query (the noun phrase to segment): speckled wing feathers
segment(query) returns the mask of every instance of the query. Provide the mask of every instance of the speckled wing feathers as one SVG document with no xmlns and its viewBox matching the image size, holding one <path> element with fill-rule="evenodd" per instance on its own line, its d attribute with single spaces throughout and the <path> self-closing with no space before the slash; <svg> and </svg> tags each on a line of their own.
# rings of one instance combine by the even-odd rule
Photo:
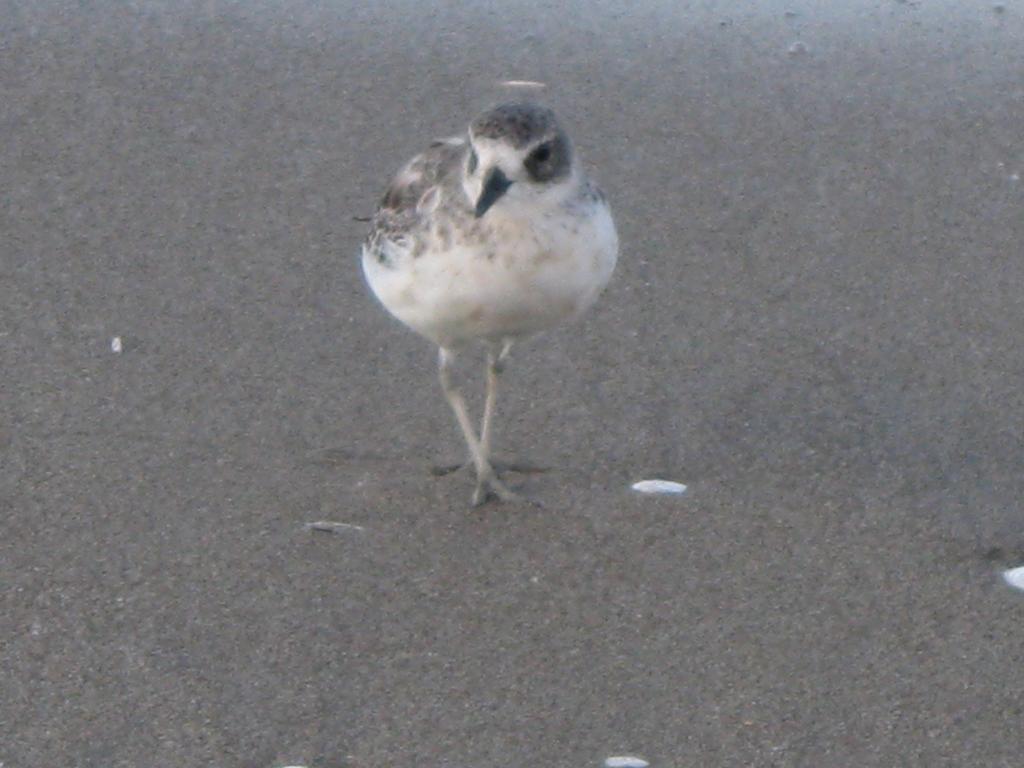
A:
<svg viewBox="0 0 1024 768">
<path fill-rule="evenodd" d="M 414 158 L 398 173 L 385 193 L 373 221 L 363 248 L 376 260 L 384 266 L 393 263 L 396 251 L 408 251 L 416 255 L 416 245 L 428 230 L 431 211 L 436 210 L 437 196 L 444 195 L 447 206 L 468 217 L 472 213 L 462 195 L 460 184 L 461 175 L 460 170 L 468 149 L 468 143 L 460 138 L 434 141 L 427 150 Z"/>
</svg>

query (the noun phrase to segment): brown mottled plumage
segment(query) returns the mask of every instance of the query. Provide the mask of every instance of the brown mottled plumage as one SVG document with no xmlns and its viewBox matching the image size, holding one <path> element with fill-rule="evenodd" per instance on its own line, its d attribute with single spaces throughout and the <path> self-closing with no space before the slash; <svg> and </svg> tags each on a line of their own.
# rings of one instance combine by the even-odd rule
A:
<svg viewBox="0 0 1024 768">
<path fill-rule="evenodd" d="M 427 193 L 436 194 L 444 190 L 450 192 L 446 197 L 452 201 L 451 219 L 472 220 L 472 210 L 464 196 L 455 194 L 461 183 L 461 168 L 469 151 L 467 142 L 460 138 L 434 141 L 427 150 L 414 158 L 399 172 L 386 191 L 373 218 L 370 232 L 363 247 L 383 265 L 394 264 L 389 257 L 390 245 L 403 245 L 409 237 L 419 236 L 430 225 L 421 205 Z M 413 248 L 414 256 L 422 255 L 422 250 Z"/>
</svg>

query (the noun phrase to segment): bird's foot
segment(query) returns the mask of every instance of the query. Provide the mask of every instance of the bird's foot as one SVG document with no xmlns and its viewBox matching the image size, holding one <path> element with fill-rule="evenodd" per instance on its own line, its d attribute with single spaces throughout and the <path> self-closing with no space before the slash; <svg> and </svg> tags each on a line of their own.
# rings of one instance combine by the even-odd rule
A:
<svg viewBox="0 0 1024 768">
<path fill-rule="evenodd" d="M 495 499 L 502 502 L 524 504 L 539 507 L 539 503 L 510 490 L 495 474 L 491 473 L 489 475 L 479 476 L 471 501 L 473 508 L 481 506 L 491 499 Z"/>
<path fill-rule="evenodd" d="M 510 473 L 523 474 L 539 474 L 548 472 L 551 468 L 538 465 L 528 461 L 520 460 L 509 460 L 498 458 L 491 458 L 490 463 L 495 475 L 499 477 L 504 474 Z M 432 475 L 439 477 L 459 472 L 468 472 L 474 470 L 473 460 L 464 462 L 434 465 L 429 469 Z"/>
<path fill-rule="evenodd" d="M 476 485 L 472 498 L 472 507 L 478 507 L 490 500 L 540 506 L 531 500 L 509 489 L 502 480 L 502 476 L 507 473 L 528 474 L 546 473 L 550 469 L 527 461 L 492 459 L 484 465 L 484 472 L 478 472 L 473 461 L 436 465 L 431 467 L 431 474 L 438 477 L 459 473 L 476 473 Z"/>
</svg>

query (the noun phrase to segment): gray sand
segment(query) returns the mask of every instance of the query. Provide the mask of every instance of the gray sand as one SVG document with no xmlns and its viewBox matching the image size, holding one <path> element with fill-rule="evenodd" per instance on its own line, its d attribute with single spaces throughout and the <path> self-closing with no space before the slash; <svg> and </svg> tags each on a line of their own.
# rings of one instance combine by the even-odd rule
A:
<svg viewBox="0 0 1024 768">
<path fill-rule="evenodd" d="M 1017 3 L 903 2 L 579 2 L 569 17 L 527 0 L 468 10 L 455 3 L 193 2 L 0 3 L 0 586 L 0 766 L 310 766 L 316 768 L 599 766 L 607 755 L 641 755 L 655 768 L 713 766 L 1015 766 L 1024 750 L 1024 597 L 1001 581 L 1000 570 L 1024 563 L 1024 344 L 1024 10 Z M 355 252 L 388 175 L 432 137 L 455 133 L 512 78 L 539 80 L 614 204 L 622 242 L 620 267 L 600 305 L 580 324 L 534 340 L 513 353 L 498 416 L 497 448 L 555 468 L 520 483 L 545 509 L 492 506 L 470 513 L 467 477 L 432 478 L 429 463 L 460 456 L 461 439 L 435 381 L 434 349 L 389 318 L 365 292 Z M 689 484 L 684 496 L 642 497 L 629 484 L 654 476 Z M 473 358 L 462 371 L 479 407 L 480 372 Z M 311 531 L 314 521 L 354 525 Z"/>
</svg>

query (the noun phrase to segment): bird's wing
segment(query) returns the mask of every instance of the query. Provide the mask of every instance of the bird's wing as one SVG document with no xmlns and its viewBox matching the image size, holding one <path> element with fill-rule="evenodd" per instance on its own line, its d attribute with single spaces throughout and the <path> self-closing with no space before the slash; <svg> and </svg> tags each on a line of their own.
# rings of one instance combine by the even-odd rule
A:
<svg viewBox="0 0 1024 768">
<path fill-rule="evenodd" d="M 459 190 L 461 176 L 460 169 L 468 150 L 468 143 L 463 137 L 434 141 L 429 148 L 412 159 L 395 177 L 383 196 L 363 246 L 365 254 L 387 266 L 408 253 L 415 257 L 422 246 L 423 236 L 429 229 L 429 217 L 436 214 L 438 205 L 443 195 L 448 206 L 458 206 L 469 210 Z"/>
</svg>

